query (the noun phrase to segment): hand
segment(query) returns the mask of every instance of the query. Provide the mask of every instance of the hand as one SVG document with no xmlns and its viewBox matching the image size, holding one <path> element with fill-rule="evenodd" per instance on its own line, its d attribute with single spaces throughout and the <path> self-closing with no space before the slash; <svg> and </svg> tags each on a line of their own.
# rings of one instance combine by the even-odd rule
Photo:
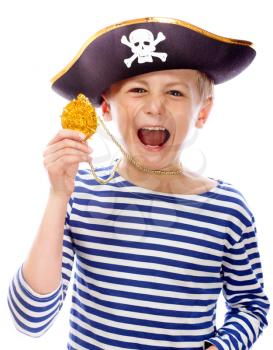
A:
<svg viewBox="0 0 273 350">
<path fill-rule="evenodd" d="M 93 150 L 83 140 L 86 136 L 78 132 L 66 129 L 61 129 L 58 133 L 48 144 L 43 154 L 44 158 L 44 165 L 47 171 L 51 185 L 51 191 L 55 194 L 59 195 L 63 197 L 69 198 L 74 189 L 74 181 L 78 168 L 80 162 L 90 162 L 91 160 L 90 154 Z"/>
<path fill-rule="evenodd" d="M 219 349 L 214 346 L 209 346 L 211 347 L 207 348 L 207 350 L 217 350 Z"/>
</svg>

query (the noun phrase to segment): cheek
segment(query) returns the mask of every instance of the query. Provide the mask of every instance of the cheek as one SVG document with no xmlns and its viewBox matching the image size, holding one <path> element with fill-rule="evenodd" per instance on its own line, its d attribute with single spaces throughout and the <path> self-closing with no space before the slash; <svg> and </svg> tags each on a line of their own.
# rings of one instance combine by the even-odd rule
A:
<svg viewBox="0 0 273 350">
<path fill-rule="evenodd" d="M 120 130 L 129 130 L 136 127 L 140 113 L 141 108 L 140 104 L 135 102 L 134 100 L 131 104 L 129 100 L 127 103 L 118 103 L 112 107 L 112 118 L 114 121 L 118 126 Z"/>
<path fill-rule="evenodd" d="M 194 124 L 193 121 L 193 111 L 192 109 L 188 107 L 189 108 L 181 108 L 180 112 L 176 113 L 175 118 L 174 116 L 175 126 L 175 141 L 178 143 L 184 140 L 189 132 L 190 132 Z"/>
<path fill-rule="evenodd" d="M 130 106 L 124 105 L 117 105 L 119 106 L 114 106 L 111 110 L 111 114 L 113 122 L 113 126 L 117 131 L 122 141 L 127 140 L 128 140 L 133 132 L 133 124 L 134 122 L 131 111 Z"/>
<path fill-rule="evenodd" d="M 185 125 L 177 125 L 177 129 L 176 131 L 175 138 L 176 142 L 174 143 L 181 144 L 182 144 L 185 139 L 187 136 L 190 130 L 191 129 L 187 126 L 186 128 Z"/>
</svg>

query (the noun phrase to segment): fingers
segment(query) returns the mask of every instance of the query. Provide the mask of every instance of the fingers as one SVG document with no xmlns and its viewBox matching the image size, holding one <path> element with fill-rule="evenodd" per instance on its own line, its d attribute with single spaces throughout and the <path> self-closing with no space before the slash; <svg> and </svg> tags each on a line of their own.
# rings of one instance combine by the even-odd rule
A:
<svg viewBox="0 0 273 350">
<path fill-rule="evenodd" d="M 86 136 L 86 135 L 77 131 L 72 130 L 68 129 L 61 129 L 57 134 L 48 144 L 48 146 L 49 146 L 62 140 L 67 139 L 76 140 L 74 141 L 82 142 L 85 140 Z"/>
<path fill-rule="evenodd" d="M 45 158 L 46 157 L 51 154 L 57 152 L 62 149 L 72 149 L 79 150 L 86 153 L 90 153 L 91 149 L 86 142 L 82 141 L 87 137 L 85 135 L 76 131 L 67 129 L 61 129 L 57 134 L 48 144 L 43 154 Z"/>
<path fill-rule="evenodd" d="M 65 147 L 57 150 L 55 152 L 49 153 L 44 157 L 44 165 L 47 166 L 51 163 L 59 160 L 63 158 L 72 159 L 78 159 L 79 162 L 86 161 L 90 161 L 91 159 L 90 155 L 92 152 L 92 150 L 88 148 L 88 152 L 79 150 L 74 148 Z"/>
<path fill-rule="evenodd" d="M 76 131 L 65 129 L 61 129 L 57 134 L 48 144 L 43 154 L 44 158 L 44 164 L 47 169 L 51 163 L 55 163 L 57 165 L 63 165 L 70 162 L 77 162 L 79 163 L 85 161 L 90 162 L 91 158 L 89 153 L 92 153 L 92 149 L 88 146 L 87 142 L 83 142 L 83 139 L 85 139 L 85 135 L 80 133 Z"/>
<path fill-rule="evenodd" d="M 48 144 L 43 154 L 44 156 L 44 165 L 47 171 L 51 185 L 51 188 L 54 193 L 65 195 L 65 197 L 70 196 L 74 189 L 74 179 L 78 169 L 79 163 L 84 162 L 90 162 L 91 160 L 90 154 L 92 150 L 85 141 L 86 136 L 76 131 L 65 129 L 61 129 L 52 139 Z"/>
<path fill-rule="evenodd" d="M 67 138 L 63 139 L 60 139 L 60 140 L 53 143 L 48 144 L 48 145 L 43 154 L 44 156 L 45 157 L 53 153 L 57 152 L 61 150 L 67 149 L 71 149 L 78 150 L 83 152 L 88 153 L 92 150 L 91 149 L 86 142 L 82 142 L 72 139 Z"/>
<path fill-rule="evenodd" d="M 48 163 L 45 165 L 49 173 L 56 174 L 63 174 L 63 169 L 67 169 L 65 170 L 68 171 L 69 167 L 73 165 L 74 165 L 78 166 L 74 169 L 75 172 L 78 167 L 79 162 L 90 162 L 91 158 L 87 156 L 65 156 L 58 158 L 56 161 Z"/>
</svg>

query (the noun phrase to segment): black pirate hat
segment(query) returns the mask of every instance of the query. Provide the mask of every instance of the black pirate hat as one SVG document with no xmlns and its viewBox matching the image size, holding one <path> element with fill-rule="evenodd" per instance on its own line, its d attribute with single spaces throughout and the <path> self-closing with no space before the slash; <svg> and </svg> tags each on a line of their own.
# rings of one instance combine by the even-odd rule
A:
<svg viewBox="0 0 273 350">
<path fill-rule="evenodd" d="M 154 71 L 174 69 L 194 69 L 205 73 L 218 85 L 238 75 L 252 62 L 256 54 L 251 42 L 223 37 L 213 34 L 191 24 L 179 20 L 167 18 L 152 18 L 148 17 L 124 22 L 107 27 L 98 32 L 87 41 L 73 60 L 58 74 L 52 80 L 52 86 L 54 90 L 66 98 L 70 99 L 74 98 L 80 93 L 85 94 L 95 106 L 101 105 L 101 94 L 115 82 L 138 75 Z"/>
</svg>

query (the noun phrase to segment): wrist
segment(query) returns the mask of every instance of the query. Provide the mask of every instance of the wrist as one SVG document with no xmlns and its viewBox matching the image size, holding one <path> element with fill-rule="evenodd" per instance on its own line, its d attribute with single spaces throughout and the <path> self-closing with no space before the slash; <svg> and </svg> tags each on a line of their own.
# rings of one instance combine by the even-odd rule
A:
<svg viewBox="0 0 273 350">
<path fill-rule="evenodd" d="M 71 196 L 72 195 L 63 192 L 54 190 L 51 186 L 49 192 L 49 200 L 51 200 L 56 201 L 61 203 L 65 203 L 67 204 Z"/>
</svg>

